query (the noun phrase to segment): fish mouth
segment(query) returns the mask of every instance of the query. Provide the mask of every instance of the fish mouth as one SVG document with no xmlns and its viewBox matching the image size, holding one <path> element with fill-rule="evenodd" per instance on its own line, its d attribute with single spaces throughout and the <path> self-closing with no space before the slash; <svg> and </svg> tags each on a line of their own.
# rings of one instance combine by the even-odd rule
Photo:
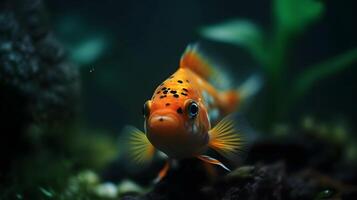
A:
<svg viewBox="0 0 357 200">
<path fill-rule="evenodd" d="M 179 121 L 177 117 L 174 113 L 154 113 L 149 117 L 148 122 L 148 126 L 149 132 L 155 133 L 157 134 L 162 133 L 160 132 L 167 133 L 172 132 L 179 127 Z"/>
<path fill-rule="evenodd" d="M 180 149 L 181 145 L 179 144 L 183 144 L 182 131 L 180 127 L 180 122 L 178 117 L 175 113 L 169 112 L 165 112 L 156 112 L 151 114 L 147 121 L 147 136 L 150 142 L 159 150 L 163 152 L 171 157 L 176 154 L 177 149 Z"/>
</svg>

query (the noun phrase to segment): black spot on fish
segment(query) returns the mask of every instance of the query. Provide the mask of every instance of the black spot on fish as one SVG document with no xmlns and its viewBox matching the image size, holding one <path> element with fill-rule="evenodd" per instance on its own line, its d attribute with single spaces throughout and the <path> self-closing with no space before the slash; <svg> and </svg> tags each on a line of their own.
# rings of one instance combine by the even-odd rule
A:
<svg viewBox="0 0 357 200">
<path fill-rule="evenodd" d="M 160 95 L 160 99 L 167 97 L 166 95 L 162 95 L 161 97 Z"/>
<path fill-rule="evenodd" d="M 162 94 L 167 94 L 169 92 L 166 90 L 162 92 L 164 93 Z"/>
<path fill-rule="evenodd" d="M 170 92 L 170 93 L 175 94 L 178 92 L 174 90 L 173 90 L 171 91 Z"/>
<path fill-rule="evenodd" d="M 177 113 L 182 114 L 183 114 L 183 111 L 181 107 L 177 109 Z"/>
<path fill-rule="evenodd" d="M 168 106 L 171 104 L 169 103 L 167 103 L 164 105 Z"/>
<path fill-rule="evenodd" d="M 170 90 L 170 88 L 167 88 L 167 90 Z"/>
<path fill-rule="evenodd" d="M 187 80 L 185 81 L 188 83 L 191 81 Z"/>
<path fill-rule="evenodd" d="M 168 88 L 164 87 L 160 90 L 166 90 Z"/>
<path fill-rule="evenodd" d="M 186 92 L 187 92 L 189 91 L 185 88 L 182 89 Z"/>
<path fill-rule="evenodd" d="M 182 92 L 181 94 L 185 96 L 187 96 L 187 94 Z"/>
<path fill-rule="evenodd" d="M 160 91 L 159 91 L 155 94 L 160 94 L 162 92 Z"/>
<path fill-rule="evenodd" d="M 176 98 L 179 98 L 179 95 L 177 94 L 172 95 Z"/>
<path fill-rule="evenodd" d="M 179 83 L 183 83 L 183 81 L 181 80 L 176 81 Z"/>
</svg>

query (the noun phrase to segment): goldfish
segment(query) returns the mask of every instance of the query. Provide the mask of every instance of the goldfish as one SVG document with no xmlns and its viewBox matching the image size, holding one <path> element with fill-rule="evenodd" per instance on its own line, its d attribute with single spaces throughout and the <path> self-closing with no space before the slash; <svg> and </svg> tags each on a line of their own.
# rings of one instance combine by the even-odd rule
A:
<svg viewBox="0 0 357 200">
<path fill-rule="evenodd" d="M 146 101 L 143 106 L 144 126 L 144 132 L 134 127 L 130 127 L 130 154 L 133 160 L 139 163 L 146 163 L 153 159 L 155 152 L 159 151 L 164 153 L 171 159 L 176 159 L 178 160 L 191 157 L 195 157 L 207 163 L 218 165 L 229 171 L 229 170 L 222 162 L 205 154 L 209 148 L 214 150 L 229 160 L 235 159 L 243 146 L 242 134 L 240 134 L 234 120 L 230 115 L 238 109 L 242 102 L 257 91 L 259 87 L 259 81 L 255 78 L 251 79 L 244 86 L 237 89 L 230 89 L 221 91 L 210 82 L 210 80 L 219 78 L 219 70 L 212 65 L 210 61 L 204 54 L 200 52 L 197 45 L 189 45 L 181 57 L 178 69 L 155 89 L 152 98 Z M 159 174 L 159 179 L 165 176 L 169 168 L 168 162 Z"/>
</svg>

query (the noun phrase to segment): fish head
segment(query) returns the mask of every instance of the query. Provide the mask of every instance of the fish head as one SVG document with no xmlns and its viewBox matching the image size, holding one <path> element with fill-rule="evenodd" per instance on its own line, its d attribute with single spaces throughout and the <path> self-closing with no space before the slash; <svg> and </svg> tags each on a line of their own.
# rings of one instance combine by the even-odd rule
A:
<svg viewBox="0 0 357 200">
<path fill-rule="evenodd" d="M 170 98 L 165 101 L 154 101 L 150 100 L 146 102 L 144 106 L 145 126 L 145 131 L 150 142 L 158 149 L 171 157 L 178 158 L 189 157 L 202 151 L 207 146 L 208 140 L 208 131 L 210 127 L 207 111 L 202 103 L 196 100 L 190 99 L 186 99 L 183 101 L 177 101 L 177 99 L 173 99 L 169 102 Z"/>
</svg>

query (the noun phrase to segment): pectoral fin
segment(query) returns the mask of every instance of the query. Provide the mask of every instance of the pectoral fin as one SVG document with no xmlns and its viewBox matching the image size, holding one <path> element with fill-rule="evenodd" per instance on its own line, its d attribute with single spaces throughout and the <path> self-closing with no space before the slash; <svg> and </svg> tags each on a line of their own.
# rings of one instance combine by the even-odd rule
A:
<svg viewBox="0 0 357 200">
<path fill-rule="evenodd" d="M 129 134 L 129 155 L 134 162 L 138 164 L 145 164 L 151 161 L 153 157 L 155 152 L 155 148 L 154 147 L 147 138 L 145 134 L 145 133 L 134 127 L 127 127 L 127 134 Z"/>
<path fill-rule="evenodd" d="M 236 127 L 233 120 L 229 117 L 227 117 L 222 120 L 214 127 L 209 131 L 210 139 L 209 143 L 209 147 L 210 147 L 215 150 L 223 156 L 230 160 L 235 161 L 233 160 L 237 158 L 238 154 L 242 149 L 243 145 L 241 135 L 237 133 L 239 132 Z"/>
</svg>

